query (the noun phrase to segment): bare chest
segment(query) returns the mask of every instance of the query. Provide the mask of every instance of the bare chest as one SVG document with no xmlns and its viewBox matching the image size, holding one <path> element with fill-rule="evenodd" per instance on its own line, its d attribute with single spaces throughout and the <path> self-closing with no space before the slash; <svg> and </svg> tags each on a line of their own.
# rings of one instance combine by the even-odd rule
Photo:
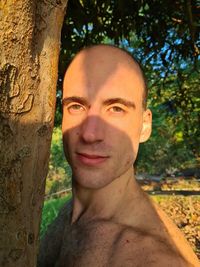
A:
<svg viewBox="0 0 200 267">
<path fill-rule="evenodd" d="M 160 246 L 152 237 L 147 235 L 141 231 L 137 231 L 137 229 L 108 222 L 104 222 L 93 222 L 87 225 L 76 225 L 66 230 L 63 236 L 63 241 L 60 255 L 55 267 L 108 267 L 112 266 L 119 267 L 131 267 L 146 266 L 153 261 L 158 261 L 158 251 L 161 251 Z"/>
<path fill-rule="evenodd" d="M 57 262 L 56 267 L 88 267 L 93 266 L 98 267 L 111 266 L 109 263 L 112 256 L 115 245 L 119 231 L 120 227 L 116 225 L 108 223 L 104 223 L 93 223 L 90 225 L 78 225 L 70 229 L 66 229 L 63 238 L 63 242 L 61 250 L 60 256 Z"/>
</svg>

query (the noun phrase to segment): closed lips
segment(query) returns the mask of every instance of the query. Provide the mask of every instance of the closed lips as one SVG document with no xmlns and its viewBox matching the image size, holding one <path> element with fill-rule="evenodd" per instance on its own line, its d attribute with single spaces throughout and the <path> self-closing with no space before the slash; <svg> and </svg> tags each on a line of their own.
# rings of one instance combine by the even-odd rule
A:
<svg viewBox="0 0 200 267">
<path fill-rule="evenodd" d="M 89 158 L 90 159 L 104 158 L 108 158 L 108 156 L 105 156 L 93 154 L 81 153 L 77 153 L 78 155 Z"/>
</svg>

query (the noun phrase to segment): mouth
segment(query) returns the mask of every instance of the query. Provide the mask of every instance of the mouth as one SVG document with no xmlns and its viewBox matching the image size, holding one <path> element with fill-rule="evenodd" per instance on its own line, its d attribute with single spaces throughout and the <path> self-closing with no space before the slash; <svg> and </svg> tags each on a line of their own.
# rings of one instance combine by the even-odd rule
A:
<svg viewBox="0 0 200 267">
<path fill-rule="evenodd" d="M 104 156 L 96 154 L 79 153 L 76 153 L 79 161 L 84 164 L 90 166 L 94 166 L 99 165 L 103 163 L 109 158 L 108 156 Z"/>
</svg>

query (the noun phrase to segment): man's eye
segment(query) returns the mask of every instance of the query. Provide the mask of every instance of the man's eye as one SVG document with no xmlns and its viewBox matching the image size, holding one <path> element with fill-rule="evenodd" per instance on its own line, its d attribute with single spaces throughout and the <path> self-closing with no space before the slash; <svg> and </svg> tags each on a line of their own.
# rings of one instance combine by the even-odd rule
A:
<svg viewBox="0 0 200 267">
<path fill-rule="evenodd" d="M 113 106 L 109 108 L 109 111 L 113 113 L 123 113 L 126 111 L 124 109 L 118 106 Z"/>
<path fill-rule="evenodd" d="M 67 107 L 69 108 L 67 108 L 70 113 L 80 113 L 84 111 L 84 107 L 82 105 L 78 104 L 73 104 L 69 106 Z"/>
</svg>

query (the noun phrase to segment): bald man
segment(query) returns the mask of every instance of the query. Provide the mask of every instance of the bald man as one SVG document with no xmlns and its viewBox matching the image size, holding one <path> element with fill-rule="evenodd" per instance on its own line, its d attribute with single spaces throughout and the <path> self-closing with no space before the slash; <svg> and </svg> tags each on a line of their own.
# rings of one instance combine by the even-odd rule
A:
<svg viewBox="0 0 200 267">
<path fill-rule="evenodd" d="M 66 71 L 63 88 L 63 117 L 62 126 L 64 150 L 67 159 L 72 169 L 72 200 L 64 206 L 59 215 L 48 231 L 41 244 L 38 260 L 38 267 L 141 267 L 179 267 L 200 266 L 195 255 L 180 232 L 161 210 L 157 207 L 141 189 L 135 180 L 133 164 L 138 153 L 139 143 L 144 142 L 148 139 L 151 133 L 151 111 L 146 108 L 147 89 L 142 71 L 136 61 L 126 52 L 116 47 L 105 45 L 97 45 L 84 49 L 78 53 Z"/>
</svg>

